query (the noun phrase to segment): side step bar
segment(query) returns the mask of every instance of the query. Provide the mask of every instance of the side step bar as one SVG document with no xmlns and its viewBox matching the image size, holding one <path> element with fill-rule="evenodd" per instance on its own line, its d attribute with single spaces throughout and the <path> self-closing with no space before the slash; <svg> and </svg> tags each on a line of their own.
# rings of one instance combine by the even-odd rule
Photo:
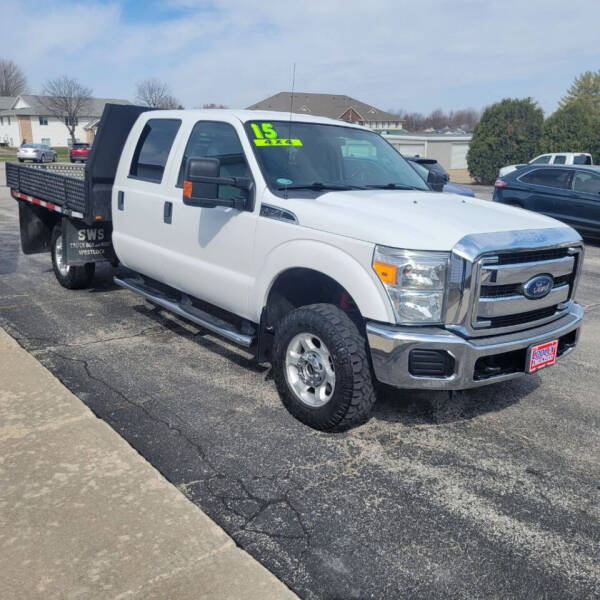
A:
<svg viewBox="0 0 600 600">
<path fill-rule="evenodd" d="M 114 283 L 138 294 L 158 305 L 234 343 L 249 349 L 255 341 L 254 336 L 243 333 L 233 325 L 194 306 L 188 296 L 182 294 L 181 302 L 167 297 L 164 293 L 145 284 L 141 278 L 121 278 L 114 276 Z"/>
</svg>

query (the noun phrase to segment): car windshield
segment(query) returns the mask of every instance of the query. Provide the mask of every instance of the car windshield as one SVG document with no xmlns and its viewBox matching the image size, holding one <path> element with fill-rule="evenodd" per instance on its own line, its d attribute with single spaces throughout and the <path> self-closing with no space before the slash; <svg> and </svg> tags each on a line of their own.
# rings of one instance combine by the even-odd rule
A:
<svg viewBox="0 0 600 600">
<path fill-rule="evenodd" d="M 419 174 L 424 180 L 425 181 L 427 181 L 428 177 L 429 171 L 425 166 L 417 162 L 411 161 L 411 164 Z"/>
<path fill-rule="evenodd" d="M 356 189 L 407 189 L 430 190 L 423 180 L 401 155 L 377 134 L 366 130 L 343 126 L 287 121 L 251 121 L 246 124 L 246 130 L 257 156 L 262 171 L 271 190 L 278 194 L 284 194 L 293 189 L 318 191 Z"/>
<path fill-rule="evenodd" d="M 36 144 L 28 143 L 21 145 L 21 148 L 36 148 L 40 147 Z"/>
<path fill-rule="evenodd" d="M 89 147 L 89 144 L 85 143 L 75 143 L 73 146 L 73 148 L 78 149 L 84 149 Z"/>
</svg>

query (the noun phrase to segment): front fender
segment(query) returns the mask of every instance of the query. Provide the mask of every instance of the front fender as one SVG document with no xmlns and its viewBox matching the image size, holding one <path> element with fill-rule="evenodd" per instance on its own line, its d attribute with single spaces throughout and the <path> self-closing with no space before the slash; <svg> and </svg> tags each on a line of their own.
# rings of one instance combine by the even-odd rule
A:
<svg viewBox="0 0 600 600">
<path fill-rule="evenodd" d="M 351 295 L 364 318 L 384 322 L 395 323 L 391 305 L 384 289 L 371 267 L 373 247 L 365 244 L 357 248 L 358 258 L 336 246 L 313 240 L 292 240 L 274 247 L 266 257 L 257 279 L 256 291 L 252 299 L 252 309 L 258 316 L 266 304 L 269 293 L 275 281 L 280 274 L 292 268 L 307 268 L 327 275 L 341 285 Z"/>
</svg>

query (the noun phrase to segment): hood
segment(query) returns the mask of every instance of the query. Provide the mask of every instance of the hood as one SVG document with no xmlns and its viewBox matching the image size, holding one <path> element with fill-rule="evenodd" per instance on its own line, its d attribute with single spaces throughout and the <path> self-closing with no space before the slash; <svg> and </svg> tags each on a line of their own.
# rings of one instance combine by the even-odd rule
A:
<svg viewBox="0 0 600 600">
<path fill-rule="evenodd" d="M 451 250 L 458 241 L 467 234 L 486 233 L 504 231 L 564 227 L 569 227 L 553 219 L 530 211 L 493 202 L 445 193 L 391 190 L 339 191 L 324 193 L 315 198 L 302 198 L 274 199 L 274 205 L 294 212 L 301 226 L 386 246 L 420 250 Z"/>
</svg>

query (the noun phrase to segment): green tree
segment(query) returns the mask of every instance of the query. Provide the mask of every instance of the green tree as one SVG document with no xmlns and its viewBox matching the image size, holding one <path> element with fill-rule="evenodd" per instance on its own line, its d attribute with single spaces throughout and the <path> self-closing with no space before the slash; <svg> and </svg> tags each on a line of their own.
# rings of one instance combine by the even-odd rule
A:
<svg viewBox="0 0 600 600">
<path fill-rule="evenodd" d="M 575 78 L 574 82 L 569 88 L 566 95 L 562 99 L 559 105 L 563 108 L 570 103 L 578 101 L 587 103 L 600 113 L 600 70 L 596 72 L 588 71 Z"/>
<path fill-rule="evenodd" d="M 521 99 L 505 99 L 485 109 L 474 131 L 467 157 L 467 162 L 470 174 L 480 183 L 492 183 L 496 178 L 501 167 L 509 164 L 524 163 L 534 157 L 542 131 L 543 121 L 543 112 L 531 97 Z"/>
<path fill-rule="evenodd" d="M 591 110 L 590 104 L 584 100 L 578 100 L 567 103 L 550 116 L 544 123 L 538 149 L 540 153 L 549 152 L 590 152 L 597 161 L 600 157 L 600 111 Z"/>
</svg>

